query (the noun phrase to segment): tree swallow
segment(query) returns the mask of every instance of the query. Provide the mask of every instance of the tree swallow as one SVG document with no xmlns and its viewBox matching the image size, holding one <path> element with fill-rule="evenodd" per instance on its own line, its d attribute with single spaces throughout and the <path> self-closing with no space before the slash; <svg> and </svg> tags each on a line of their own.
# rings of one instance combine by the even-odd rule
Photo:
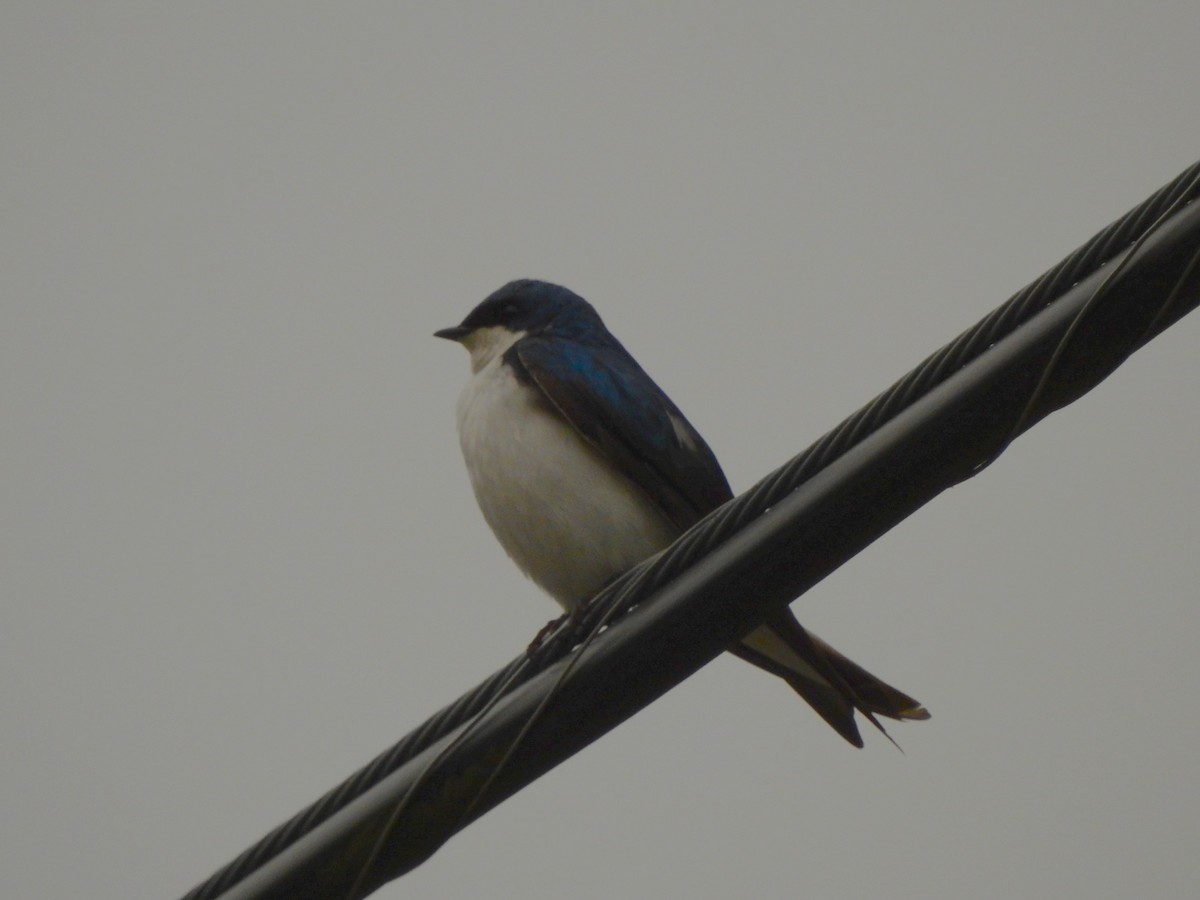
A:
<svg viewBox="0 0 1200 900">
<path fill-rule="evenodd" d="M 456 405 L 461 447 L 477 502 L 503 548 L 525 574 L 569 612 L 635 564 L 665 548 L 694 523 L 733 497 L 731 489 L 712 451 L 682 413 L 615 338 L 589 303 L 564 287 L 536 280 L 517 280 L 492 293 L 457 326 L 439 330 L 435 336 L 460 343 L 469 351 L 472 374 Z M 930 715 L 917 701 L 881 681 L 807 631 L 785 606 L 729 651 L 784 680 L 851 744 L 863 746 L 854 717 L 855 708 L 881 729 L 876 714 L 898 719 L 926 719 Z"/>
</svg>

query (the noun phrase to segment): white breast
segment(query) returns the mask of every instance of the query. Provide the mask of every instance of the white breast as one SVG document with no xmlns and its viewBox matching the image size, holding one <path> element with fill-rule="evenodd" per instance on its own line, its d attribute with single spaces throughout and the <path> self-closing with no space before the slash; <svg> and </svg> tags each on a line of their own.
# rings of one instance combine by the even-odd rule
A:
<svg viewBox="0 0 1200 900">
<path fill-rule="evenodd" d="M 503 365 L 500 352 L 492 352 L 474 374 L 461 395 L 457 407 L 459 437 L 474 492 L 484 516 L 504 548 L 523 572 L 568 609 L 595 593 L 609 580 L 672 542 L 678 531 L 631 481 L 624 477 L 548 406 L 535 388 L 521 384 L 508 366 Z"/>
</svg>

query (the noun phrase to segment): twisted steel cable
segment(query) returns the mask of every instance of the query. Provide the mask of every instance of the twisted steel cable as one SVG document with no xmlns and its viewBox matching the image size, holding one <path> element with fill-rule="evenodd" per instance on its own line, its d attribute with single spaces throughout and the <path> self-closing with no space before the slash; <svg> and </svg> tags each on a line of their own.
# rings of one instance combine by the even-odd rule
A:
<svg viewBox="0 0 1200 900">
<path fill-rule="evenodd" d="M 599 594 L 580 615 L 567 620 L 541 644 L 516 659 L 431 718 L 320 799 L 278 827 L 186 895 L 184 900 L 207 900 L 219 896 L 427 748 L 472 719 L 504 695 L 559 660 L 602 623 L 638 604 L 757 518 L 852 447 L 1045 308 L 1070 287 L 1089 276 L 1144 237 L 1163 216 L 1200 197 L 1200 166 L 1198 162 L 1098 234 L 979 322 L 934 353 L 913 370 L 783 466 L 759 481 L 755 486 L 703 520 L 662 553 L 632 569 Z"/>
<path fill-rule="evenodd" d="M 721 544 L 844 453 L 1048 306 L 1067 290 L 1149 235 L 1151 229 L 1165 216 L 1200 198 L 1200 161 L 1106 228 L 982 319 L 921 362 L 915 368 L 792 459 L 701 522 L 657 557 L 640 564 L 599 595 L 563 642 L 568 648 L 598 623 L 610 602 L 625 611 L 672 580 L 714 547 Z M 566 653 L 557 647 L 548 665 Z"/>
</svg>

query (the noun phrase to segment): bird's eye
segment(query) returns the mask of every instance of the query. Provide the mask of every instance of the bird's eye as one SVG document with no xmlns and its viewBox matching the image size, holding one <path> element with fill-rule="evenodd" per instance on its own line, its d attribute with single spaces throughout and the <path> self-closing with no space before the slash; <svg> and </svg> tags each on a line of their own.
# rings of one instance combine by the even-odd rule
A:
<svg viewBox="0 0 1200 900">
<path fill-rule="evenodd" d="M 508 301 L 501 306 L 500 314 L 501 318 L 505 320 L 512 318 L 518 313 L 518 305 L 513 301 Z"/>
</svg>

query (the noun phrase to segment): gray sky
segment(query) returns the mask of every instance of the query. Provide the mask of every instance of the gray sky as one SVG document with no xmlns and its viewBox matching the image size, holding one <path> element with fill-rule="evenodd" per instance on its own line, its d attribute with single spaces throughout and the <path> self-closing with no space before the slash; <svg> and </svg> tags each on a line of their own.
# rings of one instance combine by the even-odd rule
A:
<svg viewBox="0 0 1200 900">
<path fill-rule="evenodd" d="M 2 535 L 0 896 L 176 897 L 519 651 L 555 609 L 503 556 L 476 510 L 458 452 L 452 405 L 468 373 L 465 353 L 430 336 L 513 276 L 557 279 L 583 294 L 713 445 L 736 489 L 744 489 L 1200 156 L 1198 5 L 1181 3 L 1003 3 L 965 14 L 962 4 L 489 4 L 303 5 L 6 3 L 0 13 Z M 856 753 L 776 680 L 724 658 L 464 832 L 420 869 L 377 895 L 433 897 L 1194 897 L 1200 890 L 1200 660 L 1197 656 L 1200 324 L 1193 316 L 1156 341 L 1086 399 L 1039 425 L 981 477 L 944 495 L 795 604 L 802 620 L 851 656 L 929 705 L 931 722 L 894 727 L 903 755 L 875 735 Z"/>
</svg>

